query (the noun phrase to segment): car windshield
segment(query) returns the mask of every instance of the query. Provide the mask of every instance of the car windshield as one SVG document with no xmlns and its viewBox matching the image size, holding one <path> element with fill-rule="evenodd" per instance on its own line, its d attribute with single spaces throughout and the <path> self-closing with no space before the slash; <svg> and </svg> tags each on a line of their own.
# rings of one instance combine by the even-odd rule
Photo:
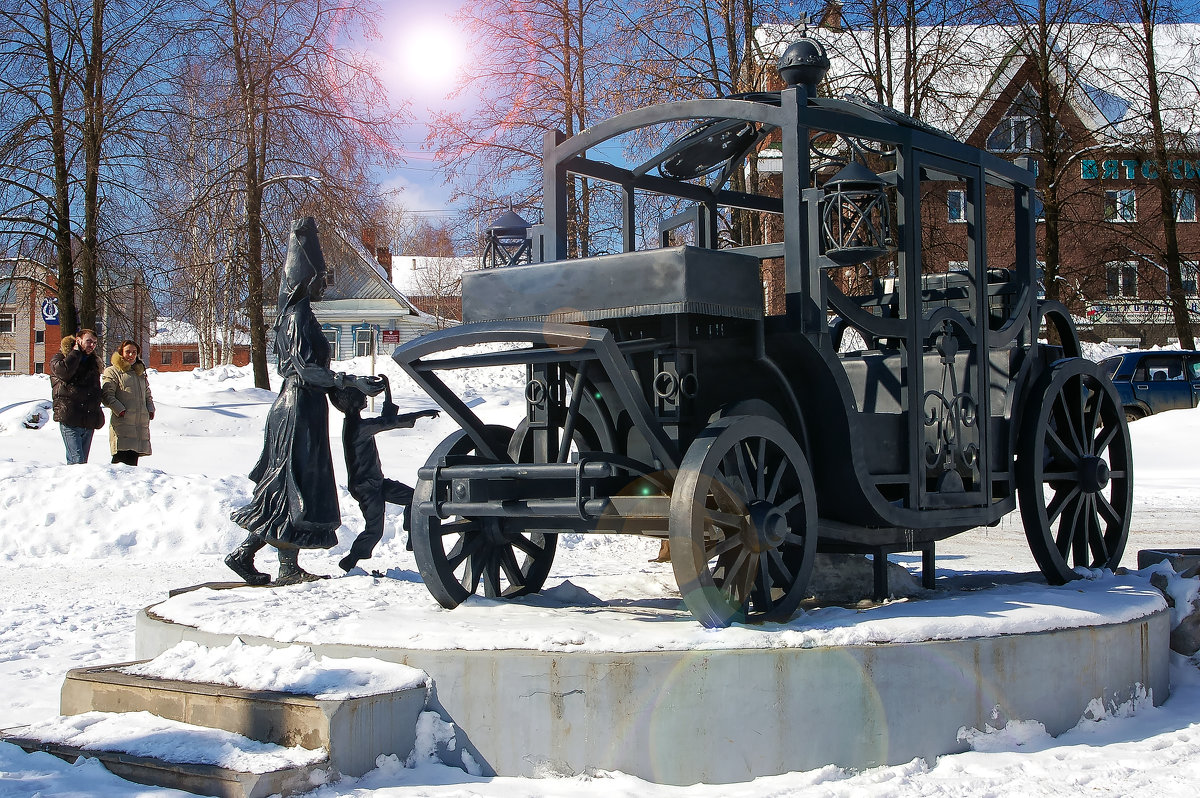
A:
<svg viewBox="0 0 1200 798">
<path fill-rule="evenodd" d="M 1104 360 L 1099 363 L 1099 366 L 1103 373 L 1111 379 L 1116 372 L 1122 360 L 1122 356 L 1115 356 Z"/>
</svg>

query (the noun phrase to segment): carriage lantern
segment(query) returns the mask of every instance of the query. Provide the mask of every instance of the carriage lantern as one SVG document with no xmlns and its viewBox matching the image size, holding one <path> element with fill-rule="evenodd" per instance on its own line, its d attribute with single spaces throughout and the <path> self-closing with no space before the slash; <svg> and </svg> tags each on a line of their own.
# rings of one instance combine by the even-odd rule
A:
<svg viewBox="0 0 1200 798">
<path fill-rule="evenodd" d="M 839 266 L 854 266 L 888 253 L 892 242 L 890 232 L 890 210 L 886 191 L 887 183 L 860 163 L 852 161 L 824 184 L 824 193 L 822 225 L 825 255 Z"/>
</svg>

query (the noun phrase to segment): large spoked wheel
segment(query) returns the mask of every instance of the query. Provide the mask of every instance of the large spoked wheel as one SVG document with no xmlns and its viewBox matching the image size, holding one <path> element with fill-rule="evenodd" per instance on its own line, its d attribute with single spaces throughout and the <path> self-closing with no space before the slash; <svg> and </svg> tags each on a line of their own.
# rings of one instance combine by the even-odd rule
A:
<svg viewBox="0 0 1200 798">
<path fill-rule="evenodd" d="M 1030 406 L 1021 425 L 1017 464 L 1018 493 L 1022 518 L 1033 555 L 1047 580 L 1059 585 L 1077 577 L 1072 567 L 1117 568 L 1128 538 L 1133 479 L 1131 446 L 1125 414 L 1115 389 L 1094 364 L 1082 359 L 1069 359 L 1055 365 L 1037 381 L 1030 395 Z"/>
<path fill-rule="evenodd" d="M 445 485 L 436 497 L 434 481 L 419 479 L 414 487 L 412 537 L 414 554 L 419 572 L 428 589 L 441 606 L 451 610 L 477 591 L 482 582 L 485 597 L 510 598 L 537 592 L 543 586 L 553 562 L 557 540 L 557 535 L 514 529 L 505 519 L 457 517 L 440 518 L 436 512 L 420 509 L 422 502 L 441 503 L 449 499 Z M 475 455 L 477 447 L 465 431 L 459 430 L 442 441 L 428 459 L 427 466 L 437 466 L 448 456 Z M 496 450 L 504 453 L 513 434 L 510 428 L 499 426 L 487 426 Z"/>
<path fill-rule="evenodd" d="M 805 455 L 791 434 L 779 422 L 760 416 L 730 416 L 713 422 L 697 437 L 685 455 L 671 496 L 670 533 L 673 570 L 685 603 L 694 616 L 707 627 L 722 627 L 734 622 L 782 621 L 791 616 L 804 596 L 815 556 L 817 537 L 817 513 L 814 481 Z"/>
</svg>

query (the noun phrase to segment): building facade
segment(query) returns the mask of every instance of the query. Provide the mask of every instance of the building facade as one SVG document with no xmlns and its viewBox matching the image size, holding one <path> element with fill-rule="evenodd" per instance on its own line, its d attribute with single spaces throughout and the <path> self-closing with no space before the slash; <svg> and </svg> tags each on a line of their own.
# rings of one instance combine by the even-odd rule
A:
<svg viewBox="0 0 1200 798">
<path fill-rule="evenodd" d="M 56 275 L 51 269 L 28 260 L 17 260 L 0 265 L 0 374 L 32 374 L 45 373 L 51 358 L 59 351 L 62 338 L 76 331 L 64 331 L 60 327 Z M 154 309 L 149 293 L 139 277 L 126 281 L 109 280 L 102 285 L 95 329 L 100 341 L 99 349 L 103 360 L 116 350 L 123 339 L 136 340 L 144 353 L 149 343 Z"/>
<path fill-rule="evenodd" d="M 45 373 L 50 358 L 59 350 L 61 341 L 55 277 L 48 270 L 32 262 L 21 260 L 0 265 L 0 375 Z"/>
<path fill-rule="evenodd" d="M 1197 221 L 1197 196 L 1200 192 L 1200 124 L 1189 111 L 1200 106 L 1200 92 L 1181 76 L 1200 72 L 1200 25 L 1163 26 L 1157 41 L 1165 85 L 1170 81 L 1171 104 L 1163 113 L 1171 148 L 1165 158 L 1155 159 L 1150 154 L 1146 83 L 1130 64 L 1137 60 L 1110 27 L 1066 26 L 1059 33 L 1064 43 L 1046 81 L 1040 80 L 1027 32 L 1001 26 L 977 26 L 926 31 L 917 41 L 937 41 L 937 55 L 917 60 L 922 98 L 893 94 L 890 103 L 974 146 L 1023 162 L 1038 176 L 1039 193 L 1035 206 L 1041 293 L 1066 304 L 1083 339 L 1141 346 L 1177 343 L 1177 333 L 1167 300 L 1171 285 L 1165 228 L 1172 223 L 1177 234 L 1181 284 L 1191 313 L 1193 334 L 1200 338 L 1200 295 L 1196 279 L 1200 264 L 1200 225 Z M 965 264 L 968 187 L 932 174 L 921 185 L 922 270 L 947 271 Z M 877 62 L 870 33 L 833 28 L 808 32 L 827 47 L 832 67 L 819 91 L 830 96 L 857 95 L 880 101 L 879 76 L 897 74 L 901 66 Z M 1012 209 L 985 188 L 985 233 L 999 241 L 1011 240 Z M 802 32 L 795 26 L 760 28 L 761 51 L 772 61 Z M 851 294 L 857 284 L 887 276 L 890 264 L 883 259 L 833 276 Z M 779 153 L 769 140 L 755 163 L 760 179 L 781 187 Z M 769 263 L 763 278 L 768 304 L 775 313 L 783 310 L 782 274 Z M 1013 253 L 989 246 L 989 268 L 1011 266 Z M 1055 129 L 1049 136 L 1036 121 L 1046 106 L 1052 107 Z M 1057 239 L 1057 257 L 1046 267 L 1048 244 Z M 781 88 L 771 69 L 766 89 Z M 767 224 L 767 235 L 776 241 L 781 232 Z"/>
</svg>

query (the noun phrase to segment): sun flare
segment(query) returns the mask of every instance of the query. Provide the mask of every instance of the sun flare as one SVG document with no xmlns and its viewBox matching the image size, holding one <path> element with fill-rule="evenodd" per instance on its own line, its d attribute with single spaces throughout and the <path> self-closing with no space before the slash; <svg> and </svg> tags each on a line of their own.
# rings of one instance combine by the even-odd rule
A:
<svg viewBox="0 0 1200 798">
<path fill-rule="evenodd" d="M 398 42 L 399 65 L 403 82 L 418 93 L 444 95 L 452 89 L 462 64 L 463 53 L 466 45 L 462 35 L 445 20 L 417 22 L 403 31 Z"/>
</svg>

